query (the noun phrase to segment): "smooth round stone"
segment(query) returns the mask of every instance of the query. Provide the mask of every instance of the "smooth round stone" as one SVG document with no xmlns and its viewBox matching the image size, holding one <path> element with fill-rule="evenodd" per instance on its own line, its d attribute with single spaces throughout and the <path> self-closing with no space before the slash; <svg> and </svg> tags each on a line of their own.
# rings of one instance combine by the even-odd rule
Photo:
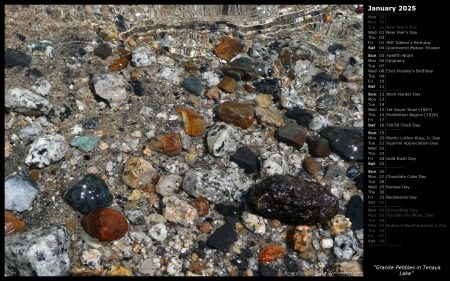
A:
<svg viewBox="0 0 450 281">
<path fill-rule="evenodd" d="M 113 197 L 110 193 L 107 186 L 102 179 L 98 177 L 94 174 L 88 174 L 82 179 L 73 185 L 67 192 L 63 197 L 66 202 L 74 209 L 78 211 L 83 214 L 87 214 L 91 211 L 101 207 L 105 207 L 110 206 L 113 200 Z"/>
<path fill-rule="evenodd" d="M 202 85 L 200 79 L 194 76 L 189 76 L 183 80 L 181 86 L 191 93 L 195 94 L 196 95 L 200 95 L 202 90 Z"/>
<path fill-rule="evenodd" d="M 228 123 L 231 123 L 238 127 L 245 129 L 249 128 L 253 125 L 254 117 L 254 107 L 250 104 L 234 102 L 230 101 L 223 102 L 218 108 L 218 114 L 221 119 Z"/>
<path fill-rule="evenodd" d="M 126 217 L 121 213 L 112 209 L 108 208 L 98 208 L 91 212 L 82 219 L 81 223 L 84 229 L 88 234 L 97 239 L 101 241 L 111 241 L 119 239 L 124 236 L 127 232 L 129 227 Z"/>
</svg>

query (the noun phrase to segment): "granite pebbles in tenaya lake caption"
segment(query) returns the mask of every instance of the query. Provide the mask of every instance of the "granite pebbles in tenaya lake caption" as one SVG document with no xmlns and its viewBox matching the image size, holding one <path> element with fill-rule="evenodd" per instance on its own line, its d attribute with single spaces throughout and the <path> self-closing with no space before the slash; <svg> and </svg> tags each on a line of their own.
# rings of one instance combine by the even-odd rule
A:
<svg viewBox="0 0 450 281">
<path fill-rule="evenodd" d="M 88 174 L 82 179 L 73 185 L 66 193 L 63 198 L 72 208 L 78 211 L 83 214 L 87 214 L 91 211 L 101 207 L 105 207 L 110 206 L 113 200 L 113 197 L 109 191 L 107 186 L 103 180 L 94 174 Z"/>
<path fill-rule="evenodd" d="M 267 218 L 277 219 L 283 222 L 294 224 L 307 224 L 322 223 L 336 215 L 339 208 L 339 199 L 331 194 L 330 190 L 316 182 L 311 182 L 288 175 L 272 175 L 250 188 L 247 193 L 247 202 L 250 208 L 259 214 Z"/>
</svg>

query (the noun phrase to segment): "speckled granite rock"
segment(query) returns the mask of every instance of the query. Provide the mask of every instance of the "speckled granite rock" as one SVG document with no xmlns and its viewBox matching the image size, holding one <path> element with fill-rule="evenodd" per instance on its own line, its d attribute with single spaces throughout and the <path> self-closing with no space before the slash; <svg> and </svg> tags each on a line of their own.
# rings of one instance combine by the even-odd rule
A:
<svg viewBox="0 0 450 281">
<path fill-rule="evenodd" d="M 36 229 L 30 231 L 22 234 L 12 235 L 5 238 L 5 273 L 10 276 L 68 276 L 71 262 L 69 259 L 68 252 L 70 245 L 69 231 L 63 226 L 56 227 L 48 227 Z"/>
<path fill-rule="evenodd" d="M 12 210 L 22 212 L 30 208 L 33 201 L 37 196 L 39 192 L 38 184 L 34 181 L 28 173 L 24 171 L 20 171 L 16 174 L 13 174 L 6 178 L 5 183 L 5 190 L 4 197 L 5 206 L 4 206 L 6 210 Z"/>
</svg>

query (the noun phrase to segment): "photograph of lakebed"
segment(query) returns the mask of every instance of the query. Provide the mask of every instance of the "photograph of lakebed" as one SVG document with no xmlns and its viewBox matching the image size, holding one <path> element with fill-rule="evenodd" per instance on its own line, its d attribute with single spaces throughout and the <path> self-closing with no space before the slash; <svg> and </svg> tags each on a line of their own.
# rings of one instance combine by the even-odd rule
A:
<svg viewBox="0 0 450 281">
<path fill-rule="evenodd" d="M 363 94 L 363 8 L 359 5 L 5 5 L 5 276 L 363 276 L 363 140 L 364 99 Z"/>
</svg>

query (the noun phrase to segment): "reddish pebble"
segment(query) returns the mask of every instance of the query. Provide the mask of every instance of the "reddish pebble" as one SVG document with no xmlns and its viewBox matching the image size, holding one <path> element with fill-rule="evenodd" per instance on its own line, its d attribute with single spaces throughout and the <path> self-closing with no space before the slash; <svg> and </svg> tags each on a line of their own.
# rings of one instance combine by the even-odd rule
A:
<svg viewBox="0 0 450 281">
<path fill-rule="evenodd" d="M 19 231 L 23 228 L 25 227 L 25 223 L 10 213 L 6 211 L 5 212 L 4 218 L 5 222 L 5 236 L 10 234 L 15 233 Z"/>
<path fill-rule="evenodd" d="M 97 239 L 101 241 L 111 241 L 119 239 L 124 236 L 127 232 L 129 227 L 126 217 L 121 213 L 112 209 L 108 208 L 98 208 L 87 215 L 82 219 L 81 223 L 84 229 L 88 234 Z"/>
<path fill-rule="evenodd" d="M 246 90 L 248 91 L 246 92 L 253 93 L 255 89 L 252 85 L 248 84 L 244 84 L 245 91 Z"/>
<path fill-rule="evenodd" d="M 364 7 L 362 6 L 358 6 L 355 10 L 356 13 L 363 13 L 364 9 Z"/>
<path fill-rule="evenodd" d="M 283 258 L 286 253 L 286 249 L 280 245 L 274 244 L 270 244 L 272 245 L 268 245 L 261 249 L 261 251 L 259 257 L 259 262 L 264 263 L 266 263 L 278 260 L 282 258 Z"/>
<path fill-rule="evenodd" d="M 198 215 L 200 216 L 204 216 L 208 214 L 209 212 L 209 202 L 206 200 L 202 198 L 196 198 L 190 202 L 190 205 L 197 209 Z"/>
<path fill-rule="evenodd" d="M 234 102 L 230 101 L 223 102 L 218 108 L 218 114 L 220 118 L 226 122 L 231 123 L 240 128 L 246 129 L 252 126 L 254 121 L 254 108 L 252 104 Z"/>
<path fill-rule="evenodd" d="M 204 134 L 206 127 L 206 122 L 201 115 L 193 111 L 187 109 L 177 108 L 177 112 L 182 115 L 183 120 L 185 124 L 185 131 L 188 135 L 193 136 L 201 136 Z"/>
<path fill-rule="evenodd" d="M 208 233 L 212 231 L 213 229 L 214 231 L 214 227 L 212 223 L 208 221 L 205 221 L 199 224 L 198 225 L 199 230 L 203 233 Z"/>
<path fill-rule="evenodd" d="M 207 97 L 212 99 L 216 99 L 216 100 L 220 98 L 220 89 L 218 87 L 214 87 L 210 89 L 206 94 Z"/>
<path fill-rule="evenodd" d="M 243 44 L 238 41 L 237 40 L 226 37 L 219 39 L 222 42 L 215 46 L 214 51 L 217 56 L 227 61 L 234 57 L 237 53 L 242 53 L 244 49 L 244 48 Z"/>
<path fill-rule="evenodd" d="M 169 133 L 167 134 L 160 135 L 152 138 L 147 141 L 147 145 L 152 149 L 161 153 L 165 154 L 169 156 L 176 156 L 180 154 L 182 150 L 182 145 L 180 135 L 177 133 Z"/>
<path fill-rule="evenodd" d="M 312 235 L 311 231 L 311 227 L 304 225 L 300 225 L 293 229 L 289 230 L 287 234 L 287 241 L 288 243 L 295 251 L 300 252 L 306 252 L 309 248 L 311 244 Z"/>
<path fill-rule="evenodd" d="M 237 82 L 232 78 L 228 76 L 224 76 L 218 85 L 218 87 L 222 90 L 226 92 L 231 93 L 234 91 L 237 86 Z"/>
</svg>

